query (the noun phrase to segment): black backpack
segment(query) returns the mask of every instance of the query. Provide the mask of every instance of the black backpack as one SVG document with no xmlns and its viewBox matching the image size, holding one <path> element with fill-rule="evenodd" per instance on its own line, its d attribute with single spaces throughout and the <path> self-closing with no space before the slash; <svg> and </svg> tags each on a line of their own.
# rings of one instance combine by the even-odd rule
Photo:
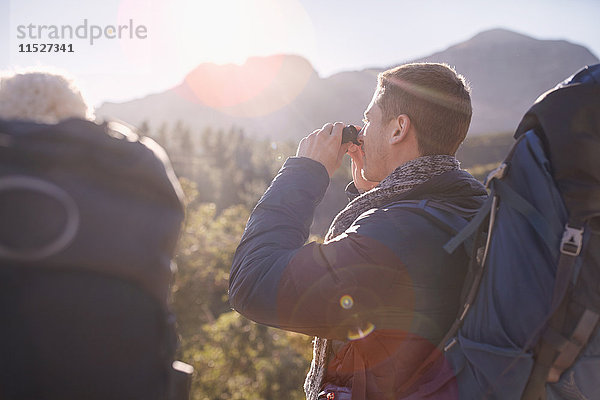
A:
<svg viewBox="0 0 600 400">
<path fill-rule="evenodd" d="M 0 399 L 187 399 L 191 367 L 173 361 L 177 341 L 174 318 L 168 306 L 172 258 L 184 215 L 180 188 L 164 151 L 153 140 L 138 137 L 131 129 L 115 122 L 100 124 L 78 119 L 69 119 L 54 125 L 17 121 L 0 121 Z"/>
</svg>

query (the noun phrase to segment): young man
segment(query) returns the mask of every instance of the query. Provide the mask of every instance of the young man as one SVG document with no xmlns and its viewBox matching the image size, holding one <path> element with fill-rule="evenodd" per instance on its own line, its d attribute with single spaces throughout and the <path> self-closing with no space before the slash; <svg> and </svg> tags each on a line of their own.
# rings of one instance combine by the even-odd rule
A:
<svg viewBox="0 0 600 400">
<path fill-rule="evenodd" d="M 428 369 L 414 384 L 408 384 L 419 366 L 441 339 L 455 318 L 468 259 L 463 249 L 449 255 L 441 248 L 452 236 L 424 215 L 401 205 L 400 200 L 431 200 L 454 207 L 477 209 L 487 195 L 482 185 L 460 167 L 454 155 L 467 133 L 472 113 L 469 90 L 462 77 L 445 64 L 405 64 L 380 74 L 374 96 L 365 113 L 365 125 L 358 138 L 361 145 L 341 144 L 343 123 L 327 124 L 300 141 L 296 156 L 288 159 L 252 213 L 234 259 L 230 277 L 230 302 L 234 309 L 254 321 L 283 329 L 316 336 L 313 362 L 305 384 L 307 399 L 397 399 L 419 390 L 449 371 L 442 363 Z M 315 209 L 346 152 L 351 155 L 354 184 L 348 187 L 355 197 L 335 218 L 323 244 L 305 244 Z M 454 392 L 451 375 L 444 389 L 447 394 Z"/>
</svg>

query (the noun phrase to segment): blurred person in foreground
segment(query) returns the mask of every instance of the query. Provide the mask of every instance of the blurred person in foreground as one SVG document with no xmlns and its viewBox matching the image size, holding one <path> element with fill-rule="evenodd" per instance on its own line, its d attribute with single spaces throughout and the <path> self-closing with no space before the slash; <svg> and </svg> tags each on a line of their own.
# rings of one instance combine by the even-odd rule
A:
<svg viewBox="0 0 600 400">
<path fill-rule="evenodd" d="M 413 375 L 426 357 L 430 355 L 455 319 L 468 260 L 464 249 L 449 255 L 441 248 L 452 236 L 422 214 L 398 205 L 400 200 L 433 200 L 454 207 L 477 209 L 488 196 L 484 187 L 460 166 L 454 155 L 466 136 L 472 113 L 469 89 L 463 77 L 445 64 L 421 63 L 402 65 L 379 74 L 377 89 L 365 112 L 364 126 L 358 138 L 359 144 L 341 143 L 343 123 L 327 124 L 306 137 L 299 144 L 296 156 L 287 160 L 251 215 L 235 256 L 230 276 L 230 304 L 243 315 L 262 324 L 315 336 L 312 364 L 304 385 L 307 399 L 395 399 L 418 395 L 423 388 L 439 385 L 440 398 L 456 398 L 457 392 L 449 366 L 441 360 L 414 379 Z M 306 243 L 315 209 L 346 152 L 351 156 L 353 181 L 347 189 L 351 201 L 333 220 L 323 244 Z"/>
<path fill-rule="evenodd" d="M 95 123 L 92 110 L 71 77 L 48 70 L 32 70 L 0 75 L 0 321 L 0 399 L 89 400 L 143 400 L 188 399 L 191 367 L 173 361 L 176 345 L 175 321 L 168 304 L 172 274 L 170 261 L 173 256 L 183 217 L 182 193 L 164 150 L 150 139 L 140 137 L 130 128 L 114 122 Z"/>
</svg>

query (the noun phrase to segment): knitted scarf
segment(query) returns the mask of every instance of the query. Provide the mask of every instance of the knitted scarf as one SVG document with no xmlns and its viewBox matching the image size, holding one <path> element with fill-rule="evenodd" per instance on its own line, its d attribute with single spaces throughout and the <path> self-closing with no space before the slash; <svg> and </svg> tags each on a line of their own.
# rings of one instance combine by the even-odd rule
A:
<svg viewBox="0 0 600 400">
<path fill-rule="evenodd" d="M 326 244 L 347 230 L 361 214 L 371 209 L 381 207 L 393 202 L 398 195 L 408 191 L 435 176 L 440 175 L 448 171 L 459 169 L 460 165 L 455 157 L 447 155 L 433 155 L 420 157 L 405 163 L 397 168 L 374 188 L 362 194 L 350 202 L 334 219 L 325 237 Z M 328 339 L 315 337 L 313 344 L 313 359 L 304 384 L 304 388 L 307 400 L 317 400 L 324 378 L 331 347 Z"/>
</svg>

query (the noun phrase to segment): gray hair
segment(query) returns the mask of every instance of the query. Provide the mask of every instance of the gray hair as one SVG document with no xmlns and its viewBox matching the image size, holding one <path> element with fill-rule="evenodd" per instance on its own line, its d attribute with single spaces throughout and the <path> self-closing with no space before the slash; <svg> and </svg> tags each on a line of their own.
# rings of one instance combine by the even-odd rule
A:
<svg viewBox="0 0 600 400">
<path fill-rule="evenodd" d="M 87 102 L 73 79 L 65 74 L 40 68 L 10 73 L 0 73 L 0 119 L 15 119 L 52 124 L 68 118 L 94 119 L 93 109 Z"/>
</svg>

